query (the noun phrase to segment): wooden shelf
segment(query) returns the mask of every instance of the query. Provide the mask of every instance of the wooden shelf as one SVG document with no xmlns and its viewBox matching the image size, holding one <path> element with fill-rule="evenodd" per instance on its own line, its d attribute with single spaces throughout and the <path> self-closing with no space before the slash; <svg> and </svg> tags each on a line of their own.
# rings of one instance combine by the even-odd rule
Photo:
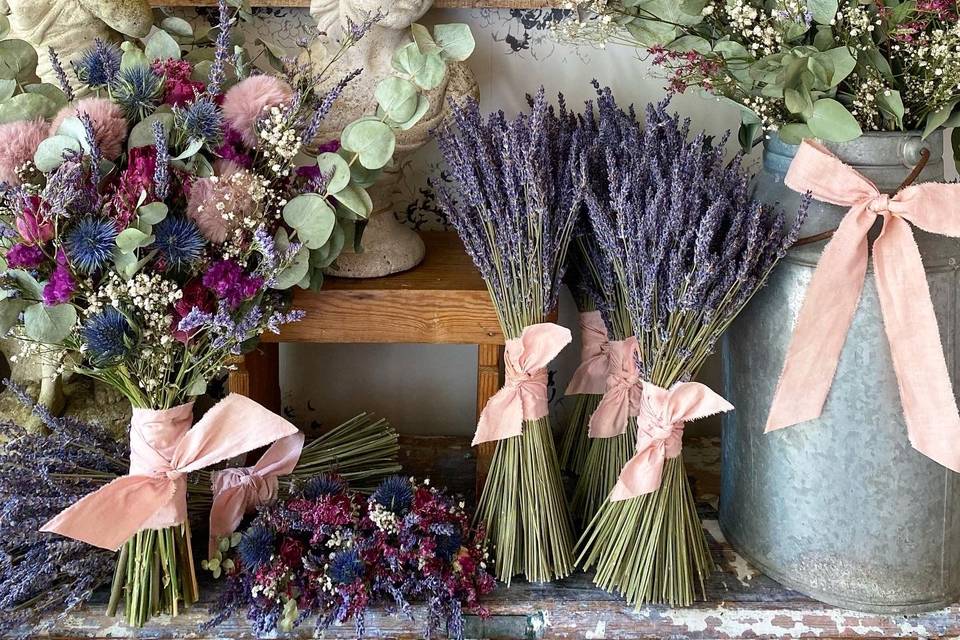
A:
<svg viewBox="0 0 960 640">
<path fill-rule="evenodd" d="M 562 7 L 562 0 L 435 0 L 433 8 L 484 8 L 517 9 L 558 8 Z M 185 7 L 216 6 L 218 0 L 151 0 L 152 5 L 158 7 Z M 255 7 L 310 7 L 310 0 L 252 0 L 251 5 Z"/>
<path fill-rule="evenodd" d="M 427 232 L 421 234 L 426 244 L 426 260 L 413 270 L 381 278 L 369 279 L 328 278 L 320 292 L 296 290 L 293 301 L 294 307 L 307 312 L 302 321 L 283 326 L 280 335 L 266 335 L 263 340 L 273 342 L 483 344 L 504 344 L 504 337 L 486 287 L 455 233 Z"/>
<path fill-rule="evenodd" d="M 579 573 L 555 584 L 539 585 L 518 582 L 508 589 L 502 587 L 485 599 L 491 618 L 467 617 L 467 638 L 516 639 L 565 639 L 603 638 L 625 640 L 668 638 L 679 640 L 705 640 L 739 638 L 775 639 L 808 637 L 825 638 L 903 638 L 960 636 L 960 605 L 932 613 L 906 616 L 856 613 L 819 603 L 777 584 L 754 569 L 724 541 L 716 521 L 715 503 L 719 482 L 719 449 L 717 439 L 691 438 L 685 449 L 717 569 L 707 584 L 707 600 L 682 609 L 648 605 L 635 611 L 616 596 L 593 587 L 588 574 Z M 474 462 L 466 439 L 444 438 L 407 438 L 400 458 L 413 474 L 428 464 L 435 483 L 449 479 L 466 490 Z M 235 616 L 207 636 L 197 633 L 197 626 L 209 618 L 208 608 L 216 601 L 217 585 L 205 585 L 202 603 L 175 620 L 161 616 L 136 635 L 157 640 L 214 637 L 240 640 L 256 637 L 242 616 Z M 104 617 L 105 592 L 89 608 L 72 614 L 49 631 L 52 637 L 87 638 L 117 637 L 127 634 L 120 620 Z M 413 621 L 391 616 L 380 610 L 372 610 L 366 619 L 367 637 L 421 640 L 420 623 L 425 619 L 423 607 L 413 607 Z M 322 638 L 354 638 L 353 625 L 325 631 Z M 313 638 L 313 627 L 307 623 L 288 637 Z"/>
</svg>

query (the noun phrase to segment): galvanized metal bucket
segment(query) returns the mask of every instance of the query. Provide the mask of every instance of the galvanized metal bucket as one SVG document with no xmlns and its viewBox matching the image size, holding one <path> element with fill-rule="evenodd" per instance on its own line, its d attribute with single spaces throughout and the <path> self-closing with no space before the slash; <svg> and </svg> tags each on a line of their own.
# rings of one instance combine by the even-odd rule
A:
<svg viewBox="0 0 960 640">
<path fill-rule="evenodd" d="M 764 425 L 799 309 L 825 241 L 792 249 L 764 288 L 728 332 L 723 348 L 724 390 L 737 410 L 725 416 L 722 443 L 723 465 L 720 523 L 731 544 L 758 568 L 787 586 L 831 604 L 861 611 L 906 613 L 937 609 L 960 598 L 960 477 L 910 448 L 872 271 L 867 274 L 862 298 L 848 335 L 824 413 L 819 419 L 764 435 Z M 877 184 L 883 192 L 893 192 L 919 160 L 924 145 L 931 150 L 931 160 L 917 182 L 943 180 L 942 139 L 938 134 L 923 142 L 918 134 L 870 134 L 852 143 L 828 146 L 841 158 Z M 960 277 L 960 240 L 927 234 L 913 228 L 923 259 L 954 389 L 960 389 Z M 797 148 L 773 138 L 766 142 L 762 172 L 757 178 L 756 193 L 763 201 L 780 204 L 789 214 L 796 211 L 801 197 L 784 186 L 783 178 Z M 810 236 L 836 227 L 846 210 L 814 201 L 801 235 Z"/>
</svg>

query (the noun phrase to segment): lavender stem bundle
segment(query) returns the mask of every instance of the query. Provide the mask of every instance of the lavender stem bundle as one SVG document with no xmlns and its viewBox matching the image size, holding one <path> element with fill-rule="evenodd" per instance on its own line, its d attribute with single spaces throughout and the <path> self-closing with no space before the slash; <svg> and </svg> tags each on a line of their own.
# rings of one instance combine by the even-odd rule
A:
<svg viewBox="0 0 960 640">
<path fill-rule="evenodd" d="M 438 132 L 438 140 L 456 185 L 456 193 L 442 185 L 438 188 L 438 198 L 488 287 L 507 340 L 519 338 L 526 327 L 545 322 L 556 306 L 573 227 L 582 203 L 582 177 L 573 171 L 572 157 L 584 142 L 575 117 L 567 112 L 561 98 L 558 111 L 548 105 L 542 89 L 531 103 L 531 110 L 509 122 L 501 111 L 484 120 L 475 100 L 452 106 L 453 122 L 446 122 Z M 572 569 L 572 528 L 562 486 L 559 464 L 548 417 L 524 421 L 521 435 L 499 440 L 477 511 L 477 519 L 485 522 L 496 560 L 497 578 L 509 584 L 513 576 L 523 573 L 529 581 L 546 582 L 568 575 Z"/>
<path fill-rule="evenodd" d="M 752 200 L 748 176 L 741 170 L 739 157 L 727 164 L 723 157 L 726 138 L 716 142 L 702 133 L 688 140 L 689 125 L 666 113 L 666 103 L 647 107 L 645 128 L 637 123 L 631 108 L 629 114 L 618 108 L 608 90 L 602 90 L 598 100 L 598 133 L 592 148 L 582 149 L 580 163 L 591 170 L 586 196 L 587 212 L 602 259 L 608 264 L 639 345 L 639 370 L 643 383 L 666 389 L 693 380 L 717 341 L 795 240 L 806 210 L 800 211 L 794 224 L 787 226 L 781 215 Z M 595 584 L 624 595 L 631 604 L 660 603 L 685 607 L 704 594 L 704 582 L 713 566 L 681 455 L 666 458 L 658 490 L 619 501 L 606 500 L 578 543 L 578 566 L 595 569 Z"/>
<path fill-rule="evenodd" d="M 589 418 L 602 398 L 602 394 L 590 393 L 576 393 L 573 399 L 573 404 L 568 421 L 561 438 L 559 450 L 559 459 L 562 470 L 578 477 L 582 472 L 588 449 L 588 426 Z M 578 311 L 582 314 L 596 311 L 596 307 L 592 298 L 582 285 L 581 273 L 571 275 L 568 285 L 573 295 Z M 573 267 L 579 266 L 579 262 L 574 261 Z"/>
</svg>

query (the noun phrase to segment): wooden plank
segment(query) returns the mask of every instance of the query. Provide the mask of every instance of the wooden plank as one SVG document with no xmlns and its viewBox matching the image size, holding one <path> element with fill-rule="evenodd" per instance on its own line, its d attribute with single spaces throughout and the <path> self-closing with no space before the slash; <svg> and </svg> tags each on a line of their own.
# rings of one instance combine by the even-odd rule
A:
<svg viewBox="0 0 960 640">
<path fill-rule="evenodd" d="M 410 271 L 382 278 L 368 279 L 329 278 L 320 292 L 297 290 L 294 294 L 293 306 L 306 312 L 304 320 L 284 326 L 279 335 L 265 335 L 263 340 L 275 342 L 483 344 L 503 344 L 504 340 L 497 315 L 484 283 L 454 233 L 429 232 L 423 234 L 427 249 L 425 263 Z"/>
<path fill-rule="evenodd" d="M 435 0 L 433 7 L 438 8 L 477 8 L 518 9 L 562 8 L 562 0 Z M 158 7 L 193 7 L 216 6 L 218 0 L 151 0 L 152 5 Z M 310 0 L 252 0 L 251 5 L 255 7 L 310 7 Z"/>
</svg>

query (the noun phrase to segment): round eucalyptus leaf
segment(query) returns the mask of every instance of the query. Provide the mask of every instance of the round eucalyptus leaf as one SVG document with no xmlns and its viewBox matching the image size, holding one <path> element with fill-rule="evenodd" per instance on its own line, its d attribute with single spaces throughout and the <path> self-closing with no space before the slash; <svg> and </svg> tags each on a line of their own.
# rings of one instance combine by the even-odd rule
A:
<svg viewBox="0 0 960 640">
<path fill-rule="evenodd" d="M 47 118 L 49 113 L 56 112 L 56 105 L 43 95 L 28 93 L 21 93 L 0 104 L 0 124 L 17 121 L 30 120 L 41 118 Z"/>
<path fill-rule="evenodd" d="M 119 233 L 116 239 L 116 243 L 120 250 L 125 253 L 129 253 L 141 247 L 150 245 L 154 241 L 154 237 L 134 227 L 128 227 Z"/>
<path fill-rule="evenodd" d="M 419 50 L 424 53 L 440 52 L 440 48 L 429 31 L 427 27 L 418 23 L 414 23 L 411 27 L 411 34 Z"/>
<path fill-rule="evenodd" d="M 852 114 L 839 102 L 830 98 L 821 98 L 814 103 L 812 116 L 807 120 L 807 124 L 814 136 L 826 141 L 837 142 L 847 142 L 858 138 L 863 134 L 860 126 Z"/>
<path fill-rule="evenodd" d="M 827 84 L 827 88 L 832 88 L 837 86 L 853 72 L 856 66 L 857 62 L 856 58 L 846 46 L 833 48 L 816 54 L 811 58 L 823 61 L 829 60 L 829 66 L 832 71 Z"/>
<path fill-rule="evenodd" d="M 64 135 L 55 135 L 42 141 L 38 146 L 34 156 L 34 163 L 41 172 L 46 173 L 50 173 L 62 164 L 64 159 L 64 155 L 69 152 L 75 153 L 82 152 L 82 146 L 80 142 L 72 137 Z"/>
<path fill-rule="evenodd" d="M 0 102 L 4 102 L 13 96 L 17 87 L 16 81 L 12 79 L 0 79 Z"/>
<path fill-rule="evenodd" d="M 409 119 L 403 122 L 397 122 L 392 120 L 388 123 L 393 127 L 402 130 L 408 130 L 418 123 L 426 113 L 430 105 L 429 101 L 425 95 L 419 95 L 416 109 Z"/>
<path fill-rule="evenodd" d="M 960 99 L 956 99 L 949 102 L 938 110 L 928 115 L 923 133 L 923 138 L 926 138 L 937 129 L 944 125 L 951 119 L 951 115 L 958 104 L 960 104 Z"/>
<path fill-rule="evenodd" d="M 318 249 L 326 243 L 330 236 L 336 221 L 334 212 L 323 196 L 316 194 L 302 194 L 290 200 L 283 208 L 282 215 L 285 222 L 296 230 L 298 236 L 307 249 Z"/>
<path fill-rule="evenodd" d="M 839 6 L 839 0 L 808 0 L 807 7 L 816 23 L 824 25 L 829 25 L 836 17 Z"/>
<path fill-rule="evenodd" d="M 342 250 L 345 243 L 345 234 L 341 224 L 337 222 L 334 227 L 329 239 L 323 246 L 318 249 L 311 251 L 310 262 L 312 269 L 321 269 L 330 266 L 339 255 Z"/>
<path fill-rule="evenodd" d="M 162 29 L 157 29 L 146 39 L 144 55 L 148 61 L 175 59 L 181 59 L 181 50 L 180 46 L 168 32 Z"/>
<path fill-rule="evenodd" d="M 310 250 L 303 246 L 294 257 L 291 263 L 282 271 L 277 276 L 273 288 L 283 290 L 288 289 L 299 283 L 309 271 L 310 263 Z"/>
<path fill-rule="evenodd" d="M 796 114 L 806 118 L 812 116 L 813 102 L 812 98 L 808 90 L 788 88 L 784 90 L 784 103 L 786 107 L 792 114 Z"/>
<path fill-rule="evenodd" d="M 155 135 L 153 129 L 153 123 L 159 121 L 163 124 L 165 135 L 168 140 L 173 127 L 174 118 L 171 113 L 161 112 L 155 112 L 135 125 L 129 134 L 127 143 L 128 149 L 139 147 L 155 145 Z"/>
<path fill-rule="evenodd" d="M 431 90 L 439 86 L 443 81 L 446 75 L 446 62 L 440 54 L 434 53 L 424 55 L 424 63 L 419 72 L 414 75 L 414 81 L 422 90 L 427 91 Z"/>
<path fill-rule="evenodd" d="M 25 92 L 35 94 L 42 95 L 48 98 L 54 106 L 54 111 L 46 115 L 47 118 L 52 118 L 61 109 L 66 105 L 68 101 L 62 89 L 55 85 L 48 83 L 37 83 L 28 85 L 24 87 Z"/>
<path fill-rule="evenodd" d="M 877 105 L 884 114 L 893 120 L 896 128 L 903 129 L 903 120 L 905 113 L 905 107 L 900 92 L 896 90 L 888 90 L 879 92 L 875 97 L 875 101 Z"/>
<path fill-rule="evenodd" d="M 367 169 L 379 169 L 385 166 L 392 158 L 395 150 L 396 140 L 394 133 L 388 125 L 380 121 L 368 120 L 351 124 L 343 132 L 341 144 L 344 149 L 358 154 L 360 163 Z"/>
<path fill-rule="evenodd" d="M 792 123 L 781 126 L 777 133 L 782 141 L 788 144 L 798 145 L 805 139 L 813 137 L 812 133 L 806 124 L 798 123 Z"/>
<path fill-rule="evenodd" d="M 171 34 L 185 38 L 189 38 L 193 36 L 194 32 L 190 23 L 182 18 L 172 16 L 168 16 L 161 21 L 160 25 L 162 29 Z"/>
<path fill-rule="evenodd" d="M 373 212 L 373 205 L 372 200 L 366 190 L 354 184 L 350 184 L 338 193 L 333 194 L 333 198 L 342 205 L 348 215 L 342 216 L 351 219 L 365 219 Z"/>
<path fill-rule="evenodd" d="M 153 202 L 137 208 L 137 214 L 140 222 L 150 225 L 154 225 L 165 219 L 168 213 L 168 206 L 162 202 Z"/>
<path fill-rule="evenodd" d="M 77 320 L 77 313 L 75 307 L 71 304 L 61 304 L 49 307 L 41 303 L 35 303 L 26 308 L 24 312 L 24 322 L 26 334 L 34 340 L 48 344 L 60 344 L 73 329 Z"/>
<path fill-rule="evenodd" d="M 679 32 L 679 28 L 673 25 L 658 21 L 637 18 L 625 25 L 626 29 L 635 40 L 642 45 L 648 47 L 658 45 L 664 45 L 676 38 Z"/>
<path fill-rule="evenodd" d="M 22 85 L 36 79 L 36 73 L 38 58 L 36 51 L 31 44 L 23 40 L 16 39 L 0 40 L 0 78 L 18 80 Z"/>
<path fill-rule="evenodd" d="M 5 15 L 0 14 L 0 39 L 6 38 L 9 33 L 10 29 L 10 25 L 9 18 Z"/>
<path fill-rule="evenodd" d="M 476 42 L 468 25 L 460 23 L 452 24 L 439 24 L 434 27 L 434 39 L 441 50 L 441 54 L 446 60 L 463 61 L 470 57 L 476 47 Z"/>
<path fill-rule="evenodd" d="M 421 70 L 425 64 L 425 56 L 420 50 L 416 42 L 411 42 L 396 50 L 392 58 L 392 65 L 395 70 L 414 78 Z"/>
<path fill-rule="evenodd" d="M 345 159 L 337 153 L 328 152 L 318 155 L 316 162 L 318 167 L 328 179 L 328 183 L 326 188 L 328 193 L 334 193 L 341 190 L 350 182 L 351 174 L 350 167 Z"/>
<path fill-rule="evenodd" d="M 391 120 L 400 122 L 408 120 L 414 113 L 417 107 L 418 91 L 416 86 L 408 80 L 394 76 L 390 76 L 379 82 L 375 90 L 374 96 L 379 105 Z"/>
<path fill-rule="evenodd" d="M 365 189 L 373 185 L 379 178 L 383 170 L 370 170 L 365 168 L 358 162 L 354 162 L 350 167 L 350 182 L 359 187 Z M 337 153 L 349 161 L 353 154 L 352 154 L 342 149 Z"/>
<path fill-rule="evenodd" d="M 707 40 L 699 36 L 690 35 L 686 35 L 678 38 L 670 43 L 668 47 L 670 50 L 680 52 L 695 52 L 703 54 L 707 54 L 711 52 L 711 45 Z"/>
<path fill-rule="evenodd" d="M 12 328 L 19 324 L 20 320 L 20 315 L 31 303 L 20 298 L 5 298 L 0 301 L 0 337 L 6 336 Z"/>
</svg>

